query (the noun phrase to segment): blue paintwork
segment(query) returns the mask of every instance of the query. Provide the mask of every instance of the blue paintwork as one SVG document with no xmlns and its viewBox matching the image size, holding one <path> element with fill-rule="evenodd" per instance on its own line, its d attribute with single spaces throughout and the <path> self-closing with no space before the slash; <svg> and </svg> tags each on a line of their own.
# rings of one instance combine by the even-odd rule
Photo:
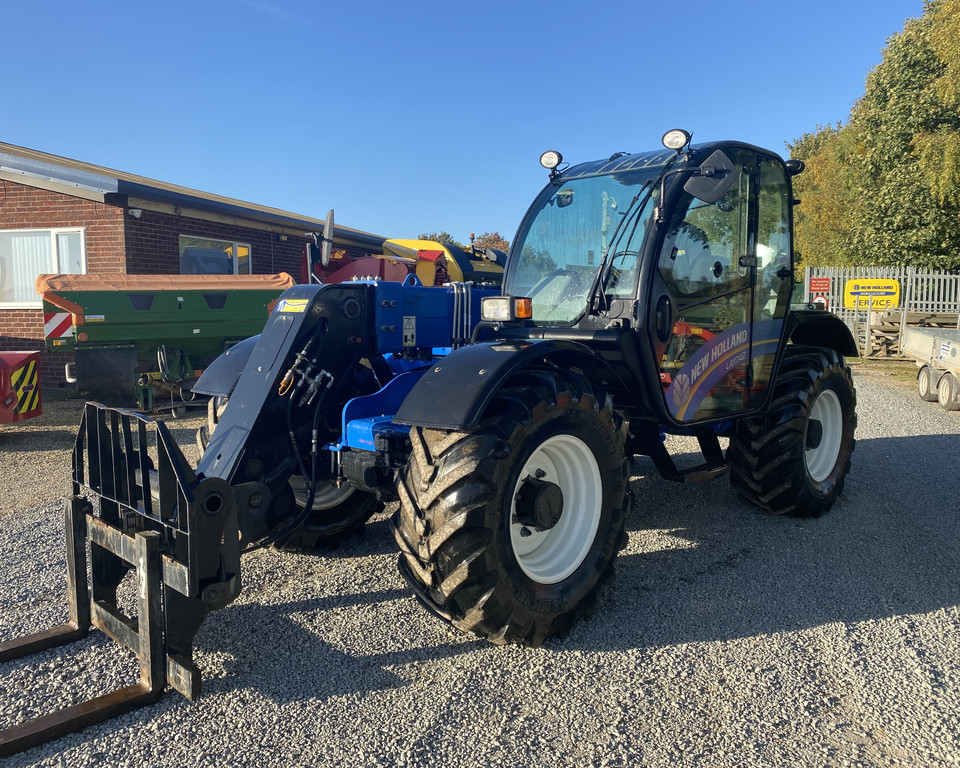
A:
<svg viewBox="0 0 960 768">
<path fill-rule="evenodd" d="M 325 446 L 329 450 L 341 450 L 346 447 L 354 449 L 373 451 L 375 444 L 374 439 L 375 435 L 387 429 L 408 434 L 410 427 L 393 423 L 392 419 L 400 405 L 420 379 L 426 369 L 422 369 L 405 373 L 397 376 L 376 393 L 351 399 L 345 404 L 342 414 L 342 436 L 340 444 Z"/>
<path fill-rule="evenodd" d="M 345 433 L 346 441 L 338 450 L 345 447 L 357 450 L 376 451 L 376 437 L 384 433 L 397 434 L 409 434 L 410 427 L 393 424 L 391 415 L 380 416 L 353 420 L 348 425 Z"/>
<path fill-rule="evenodd" d="M 414 347 L 418 348 L 449 347 L 451 340 L 451 328 L 454 315 L 455 295 L 453 289 L 428 287 L 408 282 L 402 283 L 376 282 L 375 326 L 377 334 L 377 348 L 382 352 L 392 351 L 397 352 Z M 473 288 L 470 292 L 470 320 L 463 336 L 469 336 L 470 332 L 481 319 L 481 299 L 485 296 L 498 295 L 498 290 Z M 413 329 L 414 337 L 408 336 Z"/>
</svg>

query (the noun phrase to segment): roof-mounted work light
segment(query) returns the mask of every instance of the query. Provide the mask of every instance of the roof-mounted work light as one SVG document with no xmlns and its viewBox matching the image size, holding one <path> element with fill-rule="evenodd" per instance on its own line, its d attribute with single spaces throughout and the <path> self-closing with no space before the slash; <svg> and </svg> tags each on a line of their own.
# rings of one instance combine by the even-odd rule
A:
<svg viewBox="0 0 960 768">
<path fill-rule="evenodd" d="M 692 137 L 690 133 L 682 129 L 671 129 L 664 134 L 662 138 L 662 142 L 665 147 L 680 152 L 688 145 Z"/>
</svg>

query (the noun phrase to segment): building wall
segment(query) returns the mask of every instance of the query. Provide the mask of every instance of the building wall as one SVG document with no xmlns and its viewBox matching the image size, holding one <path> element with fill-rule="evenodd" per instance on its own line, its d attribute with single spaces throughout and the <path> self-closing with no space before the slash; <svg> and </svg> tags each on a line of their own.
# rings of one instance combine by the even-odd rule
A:
<svg viewBox="0 0 960 768">
<path fill-rule="evenodd" d="M 22 229 L 68 227 L 84 227 L 87 267 L 88 273 L 108 273 L 125 272 L 126 265 L 123 210 L 109 205 L 7 181 L 0 181 L 0 229 Z M 0 350 L 41 350 L 40 363 L 41 387 L 46 388 L 67 386 L 64 377 L 64 364 L 73 360 L 72 354 L 47 352 L 44 342 L 42 309 L 0 309 Z"/>
<path fill-rule="evenodd" d="M 248 243 L 251 247 L 252 269 L 254 274 L 274 274 L 286 271 L 299 281 L 301 273 L 301 260 L 306 238 L 289 237 L 281 242 L 277 234 L 231 224 L 201 220 L 179 215 L 151 211 L 143 209 L 138 219 L 128 214 L 124 220 L 127 270 L 128 274 L 176 274 L 180 273 L 179 254 L 179 235 L 185 235 Z"/>
<path fill-rule="evenodd" d="M 0 228 L 7 229 L 24 228 L 85 227 L 86 256 L 88 273 L 122 272 L 126 269 L 124 243 L 124 225 L 123 210 L 117 207 L 8 181 L 0 181 Z"/>
<path fill-rule="evenodd" d="M 179 274 L 179 235 L 188 235 L 248 243 L 251 247 L 252 270 L 256 274 L 290 273 L 295 279 L 300 280 L 302 252 L 307 239 L 291 236 L 281 240 L 277 234 L 229 223 L 200 220 L 188 216 L 142 209 L 139 219 L 130 215 L 126 207 L 110 205 L 7 181 L 0 181 L 0 229 L 84 227 L 87 268 L 89 274 L 121 273 L 136 274 Z M 41 383 L 44 388 L 72 386 L 65 383 L 64 364 L 73 360 L 72 353 L 47 351 L 44 342 L 43 315 L 41 309 L 0 309 L 0 350 L 40 350 Z"/>
</svg>

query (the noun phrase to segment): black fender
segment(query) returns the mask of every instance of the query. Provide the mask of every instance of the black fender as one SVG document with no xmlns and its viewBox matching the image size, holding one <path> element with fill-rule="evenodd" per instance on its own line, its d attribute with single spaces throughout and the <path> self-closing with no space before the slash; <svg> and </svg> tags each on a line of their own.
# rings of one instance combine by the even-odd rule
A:
<svg viewBox="0 0 960 768">
<path fill-rule="evenodd" d="M 399 424 L 449 430 L 468 431 L 476 427 L 494 396 L 512 374 L 529 365 L 547 361 L 567 369 L 580 368 L 589 379 L 599 381 L 620 380 L 615 371 L 585 344 L 563 340 L 544 340 L 540 341 L 508 341 L 478 343 L 463 347 L 440 359 L 428 369 L 404 400 L 393 419 Z"/>
<path fill-rule="evenodd" d="M 191 391 L 204 395 L 213 396 L 229 396 L 233 391 L 261 335 L 257 334 L 234 345 L 214 360 L 203 372 Z"/>
<path fill-rule="evenodd" d="M 833 313 L 821 310 L 796 310 L 789 314 L 787 324 L 787 338 L 796 344 L 822 347 L 832 349 L 846 357 L 859 357 L 859 350 L 852 333 L 845 323 Z"/>
</svg>

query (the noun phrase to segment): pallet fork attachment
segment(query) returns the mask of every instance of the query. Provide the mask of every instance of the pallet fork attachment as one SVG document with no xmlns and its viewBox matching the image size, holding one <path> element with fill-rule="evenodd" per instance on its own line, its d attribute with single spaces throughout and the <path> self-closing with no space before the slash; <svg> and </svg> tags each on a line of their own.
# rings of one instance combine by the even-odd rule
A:
<svg viewBox="0 0 960 768">
<path fill-rule="evenodd" d="M 231 486 L 221 479 L 197 479 L 165 426 L 138 413 L 87 403 L 73 453 L 74 496 L 64 500 L 69 621 L 62 626 L 0 644 L 0 663 L 83 639 L 92 625 L 135 653 L 141 666 L 138 683 L 0 731 L 0 756 L 11 755 L 159 700 L 167 683 L 192 700 L 201 694 L 200 672 L 192 661 L 193 638 L 209 612 L 231 602 L 239 591 L 239 545 Z M 136 617 L 127 616 L 118 603 L 118 586 L 132 569 L 136 571 Z M 85 488 L 100 502 L 98 511 L 80 491 Z M 87 545 L 90 552 L 88 581 Z"/>
</svg>

